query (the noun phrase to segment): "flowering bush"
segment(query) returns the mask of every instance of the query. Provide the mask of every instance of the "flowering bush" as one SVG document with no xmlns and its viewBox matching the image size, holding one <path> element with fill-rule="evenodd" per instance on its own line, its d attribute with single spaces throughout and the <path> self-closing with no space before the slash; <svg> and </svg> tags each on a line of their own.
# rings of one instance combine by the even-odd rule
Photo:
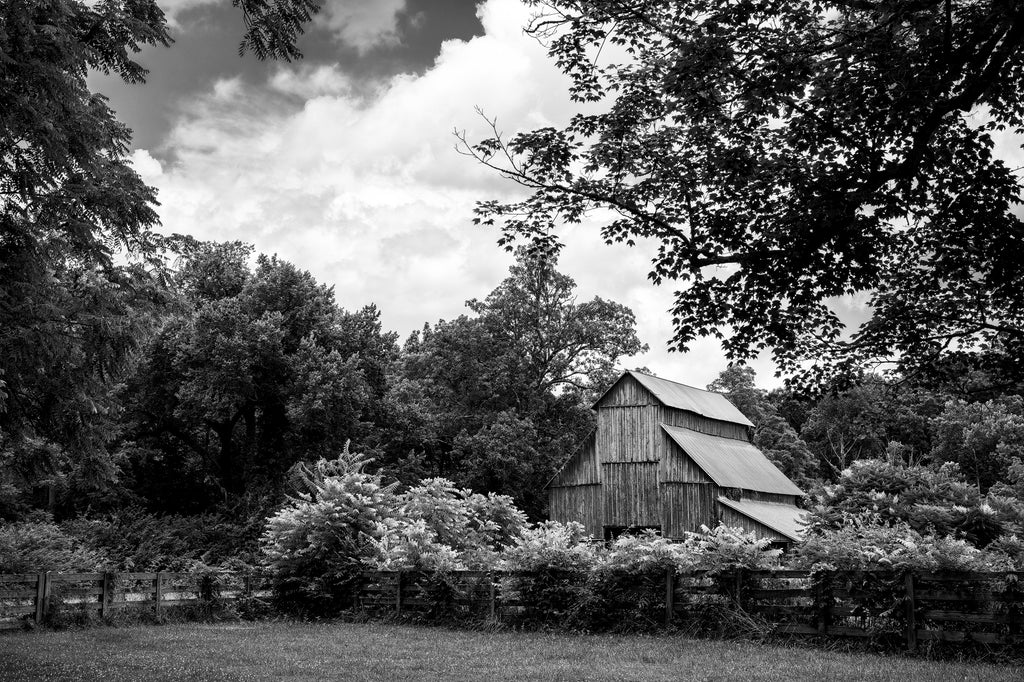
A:
<svg viewBox="0 0 1024 682">
<path fill-rule="evenodd" d="M 931 534 L 923 535 L 904 522 L 887 522 L 876 514 L 850 515 L 839 529 L 828 529 L 809 534 L 793 553 L 792 564 L 796 567 L 820 569 L 914 569 L 932 571 L 1002 570 L 1007 564 L 1005 556 L 980 550 L 964 540 Z"/>
<path fill-rule="evenodd" d="M 692 570 L 696 567 L 699 557 L 693 543 L 682 543 L 670 541 L 653 531 L 645 531 L 638 535 L 623 535 L 616 539 L 607 552 L 601 555 L 596 567 L 598 572 L 619 571 L 638 573 L 657 571 L 662 574 L 669 568 L 680 572 Z"/>
<path fill-rule="evenodd" d="M 689 535 L 686 540 L 689 551 L 697 557 L 697 568 L 717 572 L 739 568 L 756 569 L 766 569 L 779 567 L 781 550 L 769 548 L 771 541 L 766 538 L 758 538 L 755 532 L 727 526 L 721 524 L 712 530 L 702 525 L 702 533 Z"/>
<path fill-rule="evenodd" d="M 904 466 L 877 460 L 863 460 L 855 462 L 843 472 L 835 485 L 826 486 L 816 496 L 811 510 L 810 529 L 839 529 L 850 516 L 871 513 L 884 523 L 902 523 L 922 534 L 961 537 L 977 547 L 983 547 L 999 536 L 1013 530 L 1013 509 L 1003 505 L 997 509 L 983 498 L 975 485 L 965 481 L 956 462 L 947 462 L 937 469 L 925 466 Z"/>
<path fill-rule="evenodd" d="M 380 475 L 368 474 L 362 470 L 369 461 L 362 456 L 349 453 L 347 449 L 334 463 L 305 470 L 302 482 L 305 489 L 267 520 L 267 529 L 261 539 L 265 560 L 275 576 L 275 587 L 279 597 L 286 603 L 329 610 L 347 603 L 347 589 L 367 558 L 376 552 L 373 540 L 381 537 L 383 521 L 393 515 L 398 503 L 393 486 L 384 486 Z"/>
<path fill-rule="evenodd" d="M 436 532 L 422 519 L 413 520 L 388 518 L 377 524 L 377 537 L 368 540 L 373 548 L 373 554 L 363 560 L 366 565 L 377 570 L 403 570 L 448 571 L 466 568 L 457 551 L 449 545 L 440 542 Z"/>
<path fill-rule="evenodd" d="M 510 497 L 492 494 L 487 495 L 475 494 L 469 490 L 456 488 L 452 482 L 443 478 L 427 479 L 396 498 L 395 514 L 378 525 L 378 531 L 372 543 L 375 552 L 364 560 L 368 565 L 391 570 L 424 570 L 430 567 L 489 569 L 495 565 L 498 551 L 512 543 L 526 525 L 525 515 L 515 507 Z"/>
<path fill-rule="evenodd" d="M 501 554 L 501 569 L 518 572 L 502 581 L 502 593 L 526 606 L 518 619 L 523 623 L 532 624 L 555 622 L 577 626 L 579 607 L 592 602 L 588 581 L 603 549 L 591 542 L 582 525 L 575 522 L 563 523 L 548 521 L 526 529 Z"/>
<path fill-rule="evenodd" d="M 523 530 L 518 538 L 514 539 L 512 545 L 504 550 L 501 555 L 501 568 L 513 571 L 568 571 L 577 572 L 588 571 L 596 565 L 601 549 L 590 540 L 583 525 L 576 522 L 563 523 L 555 521 L 548 521 Z"/>
</svg>

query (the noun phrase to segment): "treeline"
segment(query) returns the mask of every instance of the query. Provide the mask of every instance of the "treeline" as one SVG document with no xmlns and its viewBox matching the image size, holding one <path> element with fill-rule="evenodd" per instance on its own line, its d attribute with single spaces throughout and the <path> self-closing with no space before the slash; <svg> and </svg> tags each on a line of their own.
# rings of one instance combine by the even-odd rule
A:
<svg viewBox="0 0 1024 682">
<path fill-rule="evenodd" d="M 351 312 L 340 305 L 332 289 L 285 260 L 259 255 L 242 243 L 203 243 L 178 239 L 162 266 L 132 266 L 133 282 L 110 282 L 78 272 L 57 273 L 62 297 L 44 289 L 11 316 L 0 340 L 0 473 L 0 517 L 15 521 L 41 509 L 63 519 L 136 508 L 159 514 L 218 514 L 261 522 L 288 490 L 288 471 L 297 463 L 336 455 L 348 442 L 396 480 L 408 485 L 428 476 L 445 476 L 478 490 L 510 493 L 533 518 L 543 515 L 543 485 L 593 423 L 589 402 L 614 379 L 616 361 L 641 350 L 631 310 L 600 298 L 578 302 L 574 282 L 550 263 L 521 251 L 507 278 L 484 299 L 468 301 L 465 315 L 428 324 L 404 340 L 381 326 L 379 309 L 372 305 Z M 36 307 L 47 319 L 47 327 L 35 326 Z M 128 275 L 127 269 L 112 265 L 106 271 Z"/>
<path fill-rule="evenodd" d="M 179 238 L 166 241 L 163 261 L 93 270 L 56 268 L 26 291 L 20 307 L 8 306 L 0 345 L 0 515 L 5 521 L 34 523 L 30 532 L 104 553 L 115 564 L 155 569 L 187 566 L 189 561 L 253 560 L 265 522 L 294 492 L 301 467 L 349 448 L 372 459 L 372 468 L 403 489 L 440 476 L 462 489 L 509 495 L 532 521 L 545 517 L 544 485 L 594 424 L 590 404 L 618 377 L 617 362 L 644 349 L 629 308 L 600 298 L 579 301 L 574 283 L 549 259 L 520 250 L 505 280 L 483 299 L 469 300 L 465 315 L 428 324 L 404 340 L 383 328 L 375 305 L 347 311 L 330 288 L 290 263 L 260 254 L 242 243 L 206 243 Z M 753 442 L 812 496 L 807 504 L 854 511 L 908 506 L 900 521 L 930 520 L 916 530 L 965 537 L 977 546 L 1020 531 L 1012 509 L 986 531 L 986 512 L 1024 486 L 1024 405 L 1019 386 L 973 358 L 970 366 L 936 367 L 928 374 L 884 379 L 874 374 L 847 374 L 844 381 L 807 392 L 759 389 L 750 367 L 729 366 L 709 388 L 723 392 L 754 422 Z M 853 470 L 869 480 L 856 503 L 839 503 L 834 484 L 849 480 L 851 465 L 868 459 L 876 463 Z M 931 489 L 928 505 L 968 511 L 953 519 L 914 508 L 907 491 Z M 880 506 L 876 493 L 896 498 Z"/>
</svg>

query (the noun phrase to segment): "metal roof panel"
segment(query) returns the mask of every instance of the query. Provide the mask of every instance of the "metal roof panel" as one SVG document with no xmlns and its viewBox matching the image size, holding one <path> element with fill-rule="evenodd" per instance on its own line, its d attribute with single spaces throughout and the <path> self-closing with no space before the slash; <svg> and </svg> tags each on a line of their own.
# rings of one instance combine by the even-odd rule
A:
<svg viewBox="0 0 1024 682">
<path fill-rule="evenodd" d="M 718 501 L 727 506 L 773 530 L 795 541 L 801 540 L 805 529 L 803 521 L 807 512 L 792 505 L 747 500 L 737 501 L 719 496 Z"/>
<path fill-rule="evenodd" d="M 737 488 L 768 493 L 801 496 L 805 493 L 791 481 L 756 447 L 745 441 L 709 435 L 683 428 L 661 424 L 662 428 L 710 478 L 722 487 Z"/>
<path fill-rule="evenodd" d="M 668 407 L 689 411 L 708 418 L 740 424 L 753 427 L 753 423 L 722 394 L 693 387 L 687 385 L 634 371 L 626 372 L 639 382 L 661 402 Z"/>
</svg>

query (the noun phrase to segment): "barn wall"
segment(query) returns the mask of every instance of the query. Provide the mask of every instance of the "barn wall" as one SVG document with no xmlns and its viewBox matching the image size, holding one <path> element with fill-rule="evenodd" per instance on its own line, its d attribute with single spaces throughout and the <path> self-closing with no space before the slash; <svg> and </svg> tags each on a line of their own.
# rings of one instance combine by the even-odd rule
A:
<svg viewBox="0 0 1024 682">
<path fill-rule="evenodd" d="M 596 445 L 596 430 L 588 436 L 577 450 L 566 462 L 549 483 L 549 487 L 562 486 L 600 484 L 600 471 L 597 460 Z"/>
<path fill-rule="evenodd" d="M 645 406 L 625 406 L 601 407 L 597 412 L 596 445 L 600 463 L 615 462 L 634 462 L 653 461 L 657 459 L 656 444 L 660 441 L 657 406 L 647 405 Z"/>
<path fill-rule="evenodd" d="M 798 498 L 793 495 L 785 495 L 747 490 L 743 490 L 741 499 L 755 501 L 795 505 Z"/>
<path fill-rule="evenodd" d="M 686 532 L 698 532 L 702 524 L 713 528 L 718 525 L 718 504 L 716 500 L 719 488 L 713 483 L 690 482 L 688 483 L 665 483 L 660 486 L 661 514 L 662 533 L 667 537 L 682 538 Z"/>
<path fill-rule="evenodd" d="M 589 534 L 599 538 L 603 538 L 603 499 L 602 486 L 597 484 L 563 487 L 552 487 L 548 489 L 549 517 L 553 520 L 563 522 L 575 521 L 583 524 Z"/>
<path fill-rule="evenodd" d="M 602 464 L 602 483 L 604 502 L 604 525 L 619 526 L 639 525 L 644 526 L 655 526 L 662 525 L 659 510 L 658 472 L 658 462 L 612 462 Z"/>
<path fill-rule="evenodd" d="M 668 449 L 666 454 L 663 454 L 660 460 L 659 479 L 661 483 L 692 482 L 698 482 L 709 483 L 714 481 L 681 449 L 676 445 L 672 448 Z"/>
<path fill-rule="evenodd" d="M 754 531 L 759 538 L 767 538 L 773 541 L 792 543 L 791 539 L 736 511 L 724 505 L 720 504 L 720 515 L 723 523 L 729 526 L 742 528 L 747 531 Z"/>
<path fill-rule="evenodd" d="M 594 407 L 598 409 L 608 406 L 636 406 L 660 404 L 657 400 L 643 385 L 630 375 L 625 375 Z"/>
</svg>

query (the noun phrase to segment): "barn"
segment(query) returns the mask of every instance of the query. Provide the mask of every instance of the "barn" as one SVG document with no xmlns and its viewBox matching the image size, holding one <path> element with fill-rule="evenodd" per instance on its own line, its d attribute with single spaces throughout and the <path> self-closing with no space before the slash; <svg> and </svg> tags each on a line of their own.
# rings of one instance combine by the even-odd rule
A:
<svg viewBox="0 0 1024 682">
<path fill-rule="evenodd" d="M 750 442 L 754 425 L 722 395 L 634 371 L 626 372 L 593 406 L 597 416 L 595 428 L 547 485 L 550 518 L 559 521 L 579 521 L 595 537 L 611 538 L 628 529 L 645 528 L 658 529 L 665 537 L 682 538 L 687 531 L 698 531 L 703 524 L 713 528 L 721 522 L 756 532 L 783 547 L 800 540 L 802 512 L 796 503 L 805 494 Z"/>
</svg>

